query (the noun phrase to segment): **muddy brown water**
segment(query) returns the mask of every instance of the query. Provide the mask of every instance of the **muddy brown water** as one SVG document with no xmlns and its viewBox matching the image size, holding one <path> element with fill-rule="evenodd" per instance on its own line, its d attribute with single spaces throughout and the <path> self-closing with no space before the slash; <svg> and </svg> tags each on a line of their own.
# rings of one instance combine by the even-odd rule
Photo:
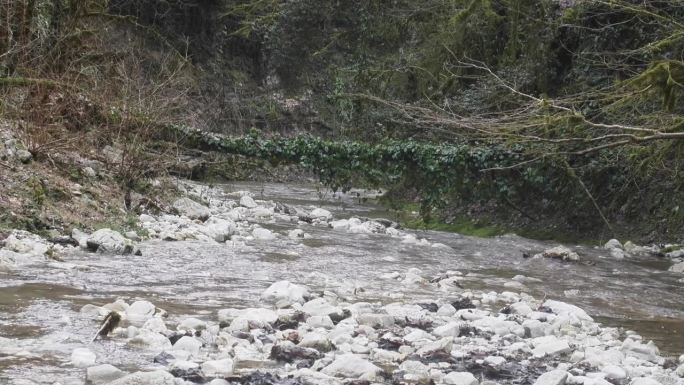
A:
<svg viewBox="0 0 684 385">
<path fill-rule="evenodd" d="M 586 246 L 572 246 L 589 264 L 565 264 L 550 260 L 522 259 L 522 252 L 537 252 L 557 244 L 531 240 L 512 235 L 490 238 L 479 238 L 444 232 L 418 231 L 417 236 L 448 245 L 452 250 L 404 244 L 399 239 L 373 234 L 351 234 L 343 231 L 305 225 L 301 227 L 313 237 L 302 242 L 282 237 L 273 241 L 252 242 L 243 247 L 195 241 L 172 242 L 150 241 L 140 244 L 144 256 L 115 256 L 75 252 L 65 258 L 66 262 L 26 267 L 11 273 L 0 273 L 0 337 L 17 339 L 17 346 L 11 356 L 0 338 L 0 384 L 83 384 L 84 370 L 71 367 L 69 357 L 74 348 L 86 346 L 96 353 L 98 361 L 130 370 L 154 368 L 151 354 L 127 349 L 123 342 L 117 339 L 88 343 L 99 326 L 78 310 L 87 303 L 101 305 L 120 298 L 129 302 L 140 299 L 148 300 L 170 313 L 170 324 L 187 315 L 216 322 L 216 311 L 221 308 L 255 306 L 261 292 L 273 281 L 285 279 L 305 284 L 316 290 L 332 289 L 359 293 L 360 300 L 401 301 L 434 300 L 436 293 L 432 287 L 407 287 L 395 281 L 378 279 L 379 274 L 419 267 L 428 278 L 449 270 L 459 270 L 468 276 L 462 283 L 466 289 L 492 291 L 517 291 L 503 287 L 513 276 L 520 274 L 540 279 L 539 283 L 526 283 L 525 291 L 539 298 L 557 299 L 578 305 L 602 323 L 636 331 L 655 341 L 665 355 L 684 354 L 684 284 L 678 281 L 681 277 L 667 271 L 668 263 L 653 257 L 615 261 L 601 250 Z M 313 205 L 331 210 L 336 217 L 363 216 L 387 216 L 380 207 L 359 200 L 355 194 L 345 195 L 321 194 L 313 187 L 273 184 L 239 183 L 225 186 L 226 191 L 248 190 L 257 192 L 255 199 L 267 199 L 303 206 Z M 295 223 L 268 223 L 268 228 L 282 234 L 294 228 Z"/>
</svg>

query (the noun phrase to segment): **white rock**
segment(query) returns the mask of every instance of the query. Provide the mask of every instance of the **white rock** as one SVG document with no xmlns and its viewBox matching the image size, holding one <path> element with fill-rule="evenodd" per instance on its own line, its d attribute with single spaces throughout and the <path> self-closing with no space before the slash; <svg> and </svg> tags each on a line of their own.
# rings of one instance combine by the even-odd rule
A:
<svg viewBox="0 0 684 385">
<path fill-rule="evenodd" d="M 445 384 L 452 385 L 478 385 L 479 383 L 477 379 L 471 373 L 467 372 L 451 372 L 444 376 L 443 381 Z"/>
<path fill-rule="evenodd" d="M 86 242 L 88 249 L 102 253 L 126 254 L 133 252 L 133 247 L 131 242 L 118 232 L 107 228 L 106 228 L 95 231 L 87 238 Z"/>
<path fill-rule="evenodd" d="M 534 385 L 564 385 L 569 377 L 569 373 L 563 370 L 553 370 L 543 374 L 535 381 Z"/>
<path fill-rule="evenodd" d="M 162 333 L 167 331 L 168 330 L 163 320 L 159 317 L 153 317 L 149 319 L 143 324 L 142 329 L 148 330 L 153 332 Z"/>
<path fill-rule="evenodd" d="M 627 378 L 627 374 L 626 370 L 619 366 L 615 365 L 606 365 L 600 370 L 605 374 L 607 379 L 620 380 Z"/>
<path fill-rule="evenodd" d="M 624 249 L 622 244 L 621 243 L 621 242 L 616 239 L 610 239 L 604 246 L 604 248 L 608 250 L 613 249 Z"/>
<path fill-rule="evenodd" d="M 247 207 L 245 208 L 252 209 L 258 207 L 258 205 L 250 196 L 246 195 L 245 195 L 241 197 L 239 202 L 242 207 Z"/>
<path fill-rule="evenodd" d="M 307 324 L 313 328 L 318 328 L 331 329 L 335 326 L 334 325 L 330 317 L 328 316 L 310 316 L 306 321 Z"/>
<path fill-rule="evenodd" d="M 72 351 L 71 358 L 71 362 L 75 367 L 80 368 L 86 368 L 95 364 L 96 360 L 96 356 L 93 352 L 86 348 L 78 348 Z"/>
<path fill-rule="evenodd" d="M 489 356 L 484 359 L 485 363 L 493 367 L 498 367 L 506 363 L 506 359 L 504 357 L 498 356 Z"/>
<path fill-rule="evenodd" d="M 135 301 L 126 310 L 126 317 L 130 324 L 137 327 L 142 327 L 146 321 L 153 317 L 156 310 L 156 307 L 151 303 L 147 301 Z"/>
<path fill-rule="evenodd" d="M 211 215 L 211 212 L 209 208 L 187 197 L 184 197 L 177 200 L 173 203 L 173 207 L 181 214 L 191 219 L 207 220 Z"/>
<path fill-rule="evenodd" d="M 147 372 L 137 372 L 127 375 L 108 384 L 110 385 L 175 385 L 175 378 L 169 373 L 162 370 Z"/>
<path fill-rule="evenodd" d="M 331 364 L 322 369 L 322 373 L 331 376 L 336 377 L 353 378 L 371 381 L 377 379 L 382 370 L 370 362 L 355 354 L 343 354 L 341 355 L 337 355 Z"/>
<path fill-rule="evenodd" d="M 271 240 L 276 239 L 276 235 L 274 233 L 267 229 L 259 227 L 257 227 L 252 231 L 252 235 L 255 239 L 260 240 Z"/>
<path fill-rule="evenodd" d="M 183 331 L 194 330 L 198 331 L 201 330 L 206 330 L 207 326 L 206 322 L 195 318 L 190 317 L 182 320 L 178 326 L 177 330 L 185 330 Z"/>
<path fill-rule="evenodd" d="M 540 358 L 546 356 L 553 356 L 567 353 L 571 353 L 571 349 L 567 342 L 563 340 L 561 340 L 554 336 L 545 336 L 536 338 L 532 341 L 534 348 L 532 352 L 534 356 Z"/>
<path fill-rule="evenodd" d="M 357 316 L 357 320 L 360 325 L 364 325 L 369 326 L 375 328 L 388 328 L 394 325 L 395 321 L 394 317 L 390 315 L 386 314 L 377 314 L 365 313 Z"/>
<path fill-rule="evenodd" d="M 230 239 L 232 235 L 236 234 L 238 230 L 237 226 L 233 221 L 219 218 L 215 217 L 210 217 L 203 225 L 201 232 L 209 237 L 213 239 L 217 242 L 224 242 Z"/>
<path fill-rule="evenodd" d="M 574 305 L 558 301 L 548 300 L 543 303 L 543 306 L 550 308 L 554 314 L 559 315 L 564 315 L 573 316 L 582 321 L 593 322 L 593 319 L 582 309 Z"/>
<path fill-rule="evenodd" d="M 119 378 L 123 377 L 126 373 L 111 365 L 107 364 L 101 364 L 103 365 L 92 366 L 88 367 L 86 371 L 86 383 L 92 385 L 102 385 L 107 384 Z"/>
<path fill-rule="evenodd" d="M 446 337 L 439 340 L 425 344 L 419 350 L 418 348 L 417 354 L 424 357 L 433 355 L 437 353 L 443 353 L 446 355 L 448 355 L 452 349 L 453 343 L 453 337 Z"/>
<path fill-rule="evenodd" d="M 18 230 L 13 230 L 10 234 L 4 241 L 4 247 L 13 252 L 21 254 L 27 254 L 41 256 L 45 254 L 50 249 L 50 245 L 43 239 L 39 236 L 26 231 Z"/>
<path fill-rule="evenodd" d="M 231 384 L 227 381 L 223 379 L 214 379 L 207 384 L 209 385 L 229 385 Z"/>
<path fill-rule="evenodd" d="M 433 334 L 439 337 L 445 337 L 449 336 L 454 337 L 459 337 L 461 326 L 464 324 L 461 322 L 450 322 L 446 324 L 438 327 L 433 330 Z"/>
<path fill-rule="evenodd" d="M 267 302 L 276 304 L 280 303 L 281 304 L 285 303 L 289 305 L 293 303 L 304 303 L 306 298 L 309 294 L 307 288 L 299 285 L 293 284 L 288 281 L 279 281 L 274 283 L 262 293 L 261 298 Z"/>
<path fill-rule="evenodd" d="M 319 208 L 315 208 L 317 209 L 312 210 L 309 215 L 313 218 L 315 218 L 327 220 L 333 217 L 330 211 L 323 209 Z"/>
<path fill-rule="evenodd" d="M 331 305 L 325 298 L 316 298 L 307 302 L 302 306 L 302 311 L 312 316 L 322 316 L 334 314 L 337 315 L 343 314 L 342 309 L 336 306 Z"/>
<path fill-rule="evenodd" d="M 538 320 L 534 319 L 528 319 L 523 322 L 522 325 L 524 327 L 526 335 L 532 338 L 541 337 L 549 334 L 548 331 L 549 325 Z"/>
<path fill-rule="evenodd" d="M 418 361 L 412 360 L 409 360 L 402 362 L 398 369 L 404 373 L 403 376 L 404 381 L 408 383 L 422 384 L 426 384 L 430 382 L 429 367 L 425 365 Z"/>
<path fill-rule="evenodd" d="M 135 347 L 146 350 L 160 352 L 171 348 L 171 344 L 168 338 L 163 335 L 159 333 L 145 330 L 140 330 L 140 333 L 135 336 L 131 338 L 127 341 L 127 345 Z"/>
<path fill-rule="evenodd" d="M 201 366 L 202 373 L 208 377 L 227 377 L 233 374 L 233 360 L 228 358 L 227 359 L 217 360 L 212 360 L 204 362 Z"/>
<path fill-rule="evenodd" d="M 199 351 L 202 346 L 201 342 L 194 338 L 189 336 L 183 336 L 177 341 L 173 344 L 173 350 L 180 350 L 185 351 L 192 355 L 198 355 Z"/>
<path fill-rule="evenodd" d="M 646 344 L 634 340 L 630 338 L 626 338 L 623 343 L 620 349 L 626 356 L 630 356 L 656 363 L 662 360 L 659 355 L 659 350 L 652 341 Z"/>
<path fill-rule="evenodd" d="M 403 355 L 401 353 L 377 348 L 371 349 L 369 358 L 374 362 L 385 365 L 399 362 L 403 359 Z"/>
<path fill-rule="evenodd" d="M 314 332 L 311 332 L 304 334 L 298 346 L 309 348 L 313 348 L 322 352 L 327 352 L 333 349 L 334 347 L 331 342 L 326 335 L 320 333 Z"/>
<path fill-rule="evenodd" d="M 190 361 L 176 359 L 171 363 L 169 367 L 170 371 L 172 371 L 175 369 L 183 371 L 187 371 L 199 368 L 200 366 L 198 363 Z"/>
<path fill-rule="evenodd" d="M 450 304 L 444 304 L 438 309 L 437 314 L 437 315 L 444 316 L 452 316 L 456 313 L 456 309 Z"/>
</svg>

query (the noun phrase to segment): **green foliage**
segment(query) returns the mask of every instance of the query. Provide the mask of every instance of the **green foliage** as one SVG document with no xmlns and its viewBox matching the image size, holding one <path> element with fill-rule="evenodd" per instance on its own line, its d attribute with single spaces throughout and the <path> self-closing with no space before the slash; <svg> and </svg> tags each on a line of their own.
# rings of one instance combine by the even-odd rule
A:
<svg viewBox="0 0 684 385">
<path fill-rule="evenodd" d="M 319 177 L 321 182 L 335 190 L 345 190 L 355 186 L 381 187 L 393 190 L 414 191 L 420 199 L 420 214 L 424 224 L 435 224 L 433 213 L 440 208 L 480 202 L 494 201 L 504 205 L 512 203 L 544 212 L 555 212 L 569 203 L 577 209 L 570 214 L 578 221 L 599 221 L 591 202 L 575 180 L 579 175 L 593 191 L 606 192 L 599 198 L 608 206 L 616 194 L 622 200 L 626 181 L 624 177 L 627 164 L 617 164 L 609 157 L 596 157 L 569 172 L 564 160 L 547 159 L 521 169 L 512 169 L 496 172 L 482 171 L 486 169 L 509 167 L 527 158 L 524 147 L 520 145 L 469 142 L 440 144 L 407 140 L 385 140 L 375 143 L 351 141 L 334 141 L 306 135 L 289 138 L 280 137 L 262 138 L 256 130 L 246 137 L 224 138 L 181 129 L 188 145 L 208 150 L 267 160 L 274 164 L 298 164 L 313 171 Z"/>
</svg>

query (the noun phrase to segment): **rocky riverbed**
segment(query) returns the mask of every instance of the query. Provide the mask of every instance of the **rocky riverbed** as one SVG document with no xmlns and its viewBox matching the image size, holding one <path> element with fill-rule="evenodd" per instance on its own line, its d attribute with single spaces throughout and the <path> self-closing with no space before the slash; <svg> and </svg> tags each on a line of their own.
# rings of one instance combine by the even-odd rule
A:
<svg viewBox="0 0 684 385">
<path fill-rule="evenodd" d="M 376 219 L 372 207 L 355 204 L 356 194 L 315 200 L 313 190 L 289 188 L 272 199 L 256 189 L 214 188 L 187 183 L 182 186 L 188 197 L 174 202 L 175 213 L 139 216 L 139 232 L 122 234 L 105 228 L 89 234 L 80 231 L 48 240 L 26 232 L 13 232 L 1 242 L 0 269 L 4 281 L 0 293 L 0 384 L 181 384 L 185 383 L 298 384 L 351 384 L 386 383 L 467 385 L 486 384 L 602 384 L 667 385 L 684 383 L 684 356 L 680 356 L 684 316 L 681 269 L 684 252 L 670 244 L 658 259 L 662 247 L 643 247 L 612 240 L 602 248 L 571 247 L 540 243 L 513 236 L 487 240 L 442 233 L 405 231 L 390 220 Z M 671 343 L 663 354 L 649 338 Z M 108 317 L 115 320 L 98 336 L 99 325 Z M 651 336 L 644 323 L 664 330 Z"/>
</svg>

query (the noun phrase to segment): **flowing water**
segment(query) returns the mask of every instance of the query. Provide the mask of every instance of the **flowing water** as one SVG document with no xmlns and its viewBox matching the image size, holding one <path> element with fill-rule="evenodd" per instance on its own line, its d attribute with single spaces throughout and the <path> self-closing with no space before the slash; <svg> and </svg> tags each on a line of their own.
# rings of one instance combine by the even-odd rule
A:
<svg viewBox="0 0 684 385">
<path fill-rule="evenodd" d="M 634 330 L 657 343 L 663 354 L 684 354 L 684 285 L 675 274 L 667 272 L 668 262 L 652 257 L 615 261 L 605 251 L 585 246 L 574 248 L 583 258 L 584 263 L 566 264 L 553 260 L 523 259 L 522 252 L 538 252 L 557 244 L 530 240 L 513 235 L 490 238 L 480 238 L 433 231 L 417 231 L 416 236 L 448 245 L 451 249 L 405 244 L 399 239 L 373 234 L 353 234 L 328 228 L 305 225 L 300 227 L 312 236 L 307 240 L 294 240 L 284 237 L 269 241 L 255 241 L 241 247 L 229 247 L 223 244 L 195 241 L 150 241 L 140 244 L 144 256 L 117 256 L 76 252 L 65 257 L 65 261 L 27 267 L 11 273 L 0 273 L 0 336 L 18 340 L 20 346 L 6 347 L 0 338 L 0 384 L 25 384 L 44 383 L 83 384 L 84 372 L 69 365 L 69 356 L 74 348 L 86 345 L 98 355 L 98 362 L 109 363 L 123 369 L 147 369 L 153 366 L 151 355 L 127 349 L 122 341 L 108 340 L 88 343 L 99 326 L 78 311 L 85 304 L 103 305 L 121 297 L 128 302 L 139 299 L 147 300 L 170 313 L 170 322 L 187 315 L 216 322 L 216 311 L 221 308 L 254 306 L 260 294 L 273 281 L 287 279 L 320 290 L 333 288 L 357 293 L 362 299 L 389 302 L 399 300 L 434 299 L 434 291 L 404 286 L 395 281 L 377 278 L 380 274 L 419 268 L 427 278 L 450 270 L 458 270 L 467 275 L 462 284 L 466 289 L 492 291 L 520 291 L 503 286 L 519 273 L 542 281 L 525 284 L 525 291 L 539 298 L 557 299 L 578 305 L 604 324 Z M 226 191 L 251 190 L 257 199 L 272 200 L 300 206 L 318 206 L 328 209 L 338 218 L 354 216 L 379 217 L 387 215 L 381 208 L 357 198 L 356 194 L 342 195 L 321 194 L 314 188 L 290 185 L 241 183 L 225 186 Z M 286 234 L 298 224 L 276 222 L 263 225 L 276 232 Z"/>
</svg>

